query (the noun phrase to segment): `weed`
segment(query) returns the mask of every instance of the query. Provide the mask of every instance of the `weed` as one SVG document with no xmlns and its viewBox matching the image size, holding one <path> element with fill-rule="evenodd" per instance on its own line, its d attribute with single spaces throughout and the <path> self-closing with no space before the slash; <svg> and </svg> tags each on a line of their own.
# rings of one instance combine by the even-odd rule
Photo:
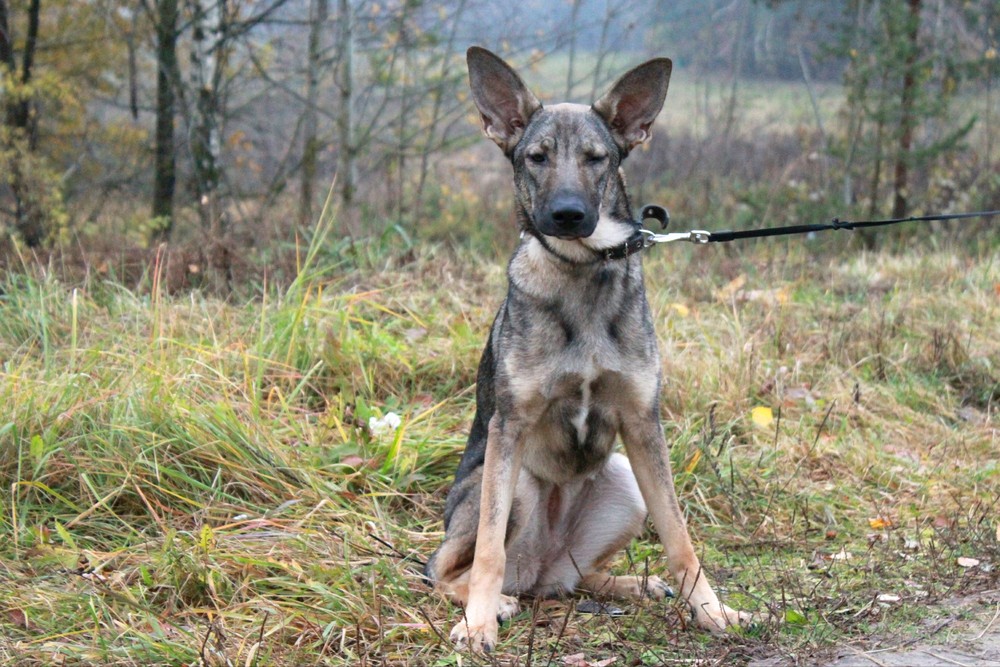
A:
<svg viewBox="0 0 1000 667">
<path fill-rule="evenodd" d="M 72 286 L 28 265 L 0 282 L 0 560 L 0 660 L 12 664 L 477 665 L 453 653 L 443 633 L 460 611 L 430 594 L 418 571 L 440 538 L 443 497 L 471 420 L 475 363 L 504 283 L 500 264 L 435 249 L 411 251 L 405 264 L 374 255 L 364 261 L 387 270 L 326 269 L 325 254 L 303 253 L 296 282 L 242 303 L 153 289 L 132 291 L 94 275 Z M 1000 275 L 996 262 L 936 252 L 821 259 L 802 246 L 760 245 L 732 255 L 707 249 L 648 256 L 647 273 L 666 379 L 661 403 L 679 490 L 705 561 L 726 599 L 766 619 L 748 631 L 717 638 L 689 631 L 681 604 L 629 603 L 620 617 L 582 613 L 577 599 L 528 601 L 503 633 L 493 664 L 559 664 L 567 654 L 650 666 L 703 658 L 738 663 L 774 652 L 816 655 L 878 634 L 915 632 L 937 601 L 997 585 L 996 509 L 1000 480 L 995 460 Z M 648 534 L 635 542 L 615 565 L 618 572 L 663 573 L 662 551 Z M 400 416 L 398 429 L 370 429 L 390 412 Z M 754 407 L 767 407 L 775 419 L 765 425 L 752 418 Z M 977 558 L 979 567 L 958 567 L 958 556 Z"/>
</svg>

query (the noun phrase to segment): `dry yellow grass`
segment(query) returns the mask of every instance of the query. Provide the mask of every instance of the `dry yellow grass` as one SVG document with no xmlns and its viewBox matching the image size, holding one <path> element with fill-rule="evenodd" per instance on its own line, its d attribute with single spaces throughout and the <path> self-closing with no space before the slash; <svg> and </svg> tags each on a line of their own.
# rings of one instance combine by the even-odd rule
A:
<svg viewBox="0 0 1000 667">
<path fill-rule="evenodd" d="M 454 654 L 443 635 L 459 611 L 431 595 L 419 576 L 420 564 L 441 537 L 439 513 L 472 413 L 474 372 L 484 336 L 504 290 L 503 267 L 495 261 L 431 249 L 399 269 L 304 275 L 291 289 L 240 305 L 196 295 L 137 294 L 98 280 L 74 287 L 41 275 L 8 275 L 0 287 L 0 587 L 0 663 L 23 665 L 469 665 L 482 660 Z M 765 622 L 745 634 L 716 638 L 684 630 L 684 615 L 673 605 L 633 605 L 617 618 L 577 614 L 575 601 L 525 601 L 523 613 L 502 630 L 495 664 L 561 664 L 565 655 L 653 666 L 698 658 L 744 662 L 754 655 L 823 650 L 881 633 L 908 633 L 938 600 L 997 583 L 997 403 L 1000 360 L 1000 268 L 992 252 L 812 255 L 806 242 L 745 245 L 742 253 L 692 247 L 657 249 L 647 263 L 647 280 L 664 356 L 663 410 L 680 492 L 704 559 L 729 601 L 787 623 Z M 637 540 L 617 565 L 623 570 L 662 572 L 656 540 Z M 403 417 L 398 431 L 376 435 L 367 424 L 392 410 Z M 981 565 L 962 569 L 958 556 L 978 558 Z M 879 594 L 899 595 L 899 603 L 875 603 Z"/>
</svg>

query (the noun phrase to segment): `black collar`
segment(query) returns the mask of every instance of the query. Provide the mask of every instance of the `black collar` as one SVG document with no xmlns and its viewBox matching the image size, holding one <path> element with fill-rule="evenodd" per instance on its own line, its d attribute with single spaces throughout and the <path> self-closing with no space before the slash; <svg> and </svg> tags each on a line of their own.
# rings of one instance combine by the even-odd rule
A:
<svg viewBox="0 0 1000 667">
<path fill-rule="evenodd" d="M 618 245 L 596 251 L 603 260 L 608 261 L 612 260 L 625 259 L 632 255 L 638 254 L 647 247 L 646 236 L 640 230 L 636 230 L 627 240 Z"/>
<path fill-rule="evenodd" d="M 584 265 L 607 261 L 613 261 L 627 258 L 640 252 L 647 247 L 646 236 L 638 229 L 625 241 L 617 245 L 602 249 L 596 249 L 588 248 L 594 257 L 591 261 L 571 259 L 562 254 L 550 245 L 544 235 L 532 227 L 528 227 L 523 230 L 532 235 L 548 253 L 565 263 L 575 265 Z"/>
</svg>

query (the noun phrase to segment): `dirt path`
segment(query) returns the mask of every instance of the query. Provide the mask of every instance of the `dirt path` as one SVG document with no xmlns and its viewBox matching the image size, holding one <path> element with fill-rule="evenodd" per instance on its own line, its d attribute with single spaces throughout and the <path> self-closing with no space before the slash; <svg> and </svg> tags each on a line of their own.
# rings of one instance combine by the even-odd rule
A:
<svg viewBox="0 0 1000 667">
<path fill-rule="evenodd" d="M 836 657 L 820 663 L 813 662 L 807 655 L 793 655 L 778 656 L 752 662 L 749 667 L 789 667 L 793 665 L 821 664 L 830 667 L 947 667 L 951 666 L 972 667 L 1000 666 L 1000 591 L 988 591 L 940 606 L 941 616 L 928 624 L 927 636 L 890 636 L 874 637 L 859 645 L 845 645 L 837 651 Z"/>
</svg>

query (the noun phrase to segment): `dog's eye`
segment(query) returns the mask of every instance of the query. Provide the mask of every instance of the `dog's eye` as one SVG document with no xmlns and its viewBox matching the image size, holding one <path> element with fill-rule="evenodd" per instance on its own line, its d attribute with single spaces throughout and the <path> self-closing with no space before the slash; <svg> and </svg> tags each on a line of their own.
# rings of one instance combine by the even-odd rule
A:
<svg viewBox="0 0 1000 667">
<path fill-rule="evenodd" d="M 536 164 L 544 164 L 547 160 L 547 155 L 543 152 L 534 152 L 528 154 L 528 159 L 532 162 Z"/>
<path fill-rule="evenodd" d="M 592 164 L 596 164 L 603 163 L 607 158 L 607 153 L 599 153 L 597 154 L 589 154 L 587 157 L 587 162 Z"/>
</svg>

